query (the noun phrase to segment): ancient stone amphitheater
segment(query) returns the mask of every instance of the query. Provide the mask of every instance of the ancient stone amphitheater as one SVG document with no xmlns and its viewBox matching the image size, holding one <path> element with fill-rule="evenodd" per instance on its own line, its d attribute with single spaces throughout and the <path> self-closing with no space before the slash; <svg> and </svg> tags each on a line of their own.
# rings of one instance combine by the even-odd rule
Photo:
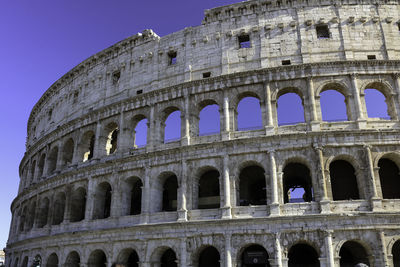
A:
<svg viewBox="0 0 400 267">
<path fill-rule="evenodd" d="M 150 267 L 193 266 L 354 266 L 359 263 L 371 266 L 400 266 L 400 2 L 396 0 L 309 0 L 252 0 L 205 11 L 203 23 L 159 38 L 152 30 L 146 30 L 122 41 L 83 61 L 51 86 L 33 108 L 28 123 L 26 151 L 20 165 L 20 186 L 18 195 L 11 205 L 12 220 L 7 249 L 6 267 L 49 266 L 85 267 L 136 266 Z M 278 99 L 289 93 L 295 93 L 301 98 L 304 114 L 304 122 L 287 125 L 278 122 Z M 345 98 L 347 117 L 341 121 L 323 120 L 321 94 L 328 90 L 335 90 Z M 238 128 L 238 106 L 243 98 L 256 98 L 260 106 L 261 127 L 249 129 Z M 389 119 L 368 118 L 365 91 L 373 88 L 385 96 Z M 201 132 L 199 125 L 201 111 L 211 105 L 217 105 L 219 132 L 206 134 Z M 180 121 L 180 139 L 167 140 L 165 136 L 166 119 L 178 110 Z M 137 144 L 137 124 L 147 125 L 145 146 Z M 289 196 L 295 190 L 303 190 L 303 197 Z"/>
</svg>

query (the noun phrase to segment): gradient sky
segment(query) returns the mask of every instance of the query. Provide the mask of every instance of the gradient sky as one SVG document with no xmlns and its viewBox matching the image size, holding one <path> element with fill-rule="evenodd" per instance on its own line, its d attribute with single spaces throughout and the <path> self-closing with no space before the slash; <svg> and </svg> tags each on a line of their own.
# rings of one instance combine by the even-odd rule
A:
<svg viewBox="0 0 400 267">
<path fill-rule="evenodd" d="M 11 218 L 10 205 L 17 193 L 19 180 L 18 167 L 25 151 L 26 129 L 28 117 L 32 108 L 46 89 L 64 74 L 85 59 L 121 40 L 145 29 L 152 29 L 160 36 L 191 26 L 200 25 L 203 18 L 203 10 L 240 1 L 236 0 L 150 0 L 146 1 L 120 0 L 109 1 L 103 0 L 6 0 L 1 2 L 0 11 L 0 90 L 3 102 L 0 106 L 0 139 L 2 143 L 0 157 L 1 179 L 0 204 L 0 213 L 3 217 L 0 221 L 0 248 L 5 247 Z M 303 118 L 293 118 L 293 114 L 300 114 L 293 110 L 288 114 L 282 114 L 281 122 L 299 121 Z M 296 97 L 288 95 L 286 101 L 296 103 Z M 332 105 L 331 109 L 336 110 L 338 105 Z M 331 119 L 338 119 L 333 114 Z M 254 126 L 260 122 L 253 121 Z"/>
</svg>

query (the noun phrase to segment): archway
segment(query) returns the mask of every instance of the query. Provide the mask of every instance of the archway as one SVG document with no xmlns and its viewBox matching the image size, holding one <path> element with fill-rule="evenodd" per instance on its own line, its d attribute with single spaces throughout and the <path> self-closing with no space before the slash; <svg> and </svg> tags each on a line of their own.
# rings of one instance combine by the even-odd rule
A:
<svg viewBox="0 0 400 267">
<path fill-rule="evenodd" d="M 79 254 L 75 251 L 73 251 L 69 253 L 66 259 L 64 266 L 67 267 L 80 267 L 80 258 Z"/>
<path fill-rule="evenodd" d="M 304 114 L 304 109 L 301 97 L 295 93 L 290 92 L 281 94 L 277 101 L 277 107 L 278 125 L 284 125 L 295 124 L 300 123 L 305 121 Z"/>
<path fill-rule="evenodd" d="M 139 267 L 139 257 L 136 251 L 132 249 L 128 248 L 130 249 L 126 249 L 122 250 L 118 257 L 118 265 L 122 265 L 125 267 Z"/>
<path fill-rule="evenodd" d="M 177 258 L 175 252 L 171 249 L 167 249 L 162 255 L 160 261 L 161 264 L 160 267 L 177 267 Z"/>
<path fill-rule="evenodd" d="M 170 143 L 168 142 L 178 141 L 181 137 L 181 111 L 175 108 L 170 108 L 172 109 L 167 109 L 167 114 L 168 114 L 165 120 L 164 135 L 164 143 Z"/>
<path fill-rule="evenodd" d="M 146 146 L 147 142 L 148 126 L 148 120 L 146 117 L 142 116 L 137 116 L 134 120 L 135 128 L 134 126 L 133 135 L 133 144 L 135 148 L 138 148 Z"/>
<path fill-rule="evenodd" d="M 49 200 L 47 197 L 43 197 L 45 198 L 41 199 L 39 203 L 40 203 L 38 215 L 37 222 L 37 227 L 40 228 L 44 227 L 48 222 L 49 204 Z"/>
<path fill-rule="evenodd" d="M 399 169 L 396 163 L 391 160 L 386 158 L 383 158 L 378 161 L 379 172 L 379 176 L 382 190 L 382 194 L 384 199 L 400 199 L 400 178 Z"/>
<path fill-rule="evenodd" d="M 74 142 L 72 138 L 69 138 L 65 144 L 64 144 L 62 152 L 62 166 L 67 166 L 72 163 L 73 156 L 74 152 Z"/>
<path fill-rule="evenodd" d="M 215 247 L 211 246 L 209 246 L 204 249 L 201 252 L 199 256 L 199 267 L 219 267 L 220 265 L 220 255 L 218 251 Z"/>
<path fill-rule="evenodd" d="M 25 256 L 22 262 L 21 267 L 27 267 L 28 263 L 28 256 Z"/>
<path fill-rule="evenodd" d="M 32 267 L 41 267 L 42 263 L 42 259 L 40 255 L 39 254 L 35 256 L 32 263 Z"/>
<path fill-rule="evenodd" d="M 320 93 L 320 102 L 322 117 L 322 121 L 347 121 L 348 119 L 347 110 L 346 99 L 344 95 L 338 91 L 333 89 L 329 89 L 324 91 Z"/>
<path fill-rule="evenodd" d="M 57 267 L 59 263 L 58 256 L 54 253 L 52 253 L 48 258 L 47 260 L 46 267 Z"/>
<path fill-rule="evenodd" d="M 314 248 L 307 244 L 301 243 L 300 243 L 291 247 L 288 253 L 288 267 L 319 267 L 320 265 L 319 260 L 319 256 L 317 252 Z"/>
<path fill-rule="evenodd" d="M 365 96 L 365 103 L 367 111 L 367 114 L 369 118 L 376 118 L 389 119 L 392 117 L 390 113 L 391 113 L 389 108 L 390 106 L 390 101 L 388 102 L 389 99 L 379 90 L 372 87 L 377 87 L 375 88 L 381 87 L 377 84 L 373 84 L 367 87 L 369 88 L 364 90 Z"/>
<path fill-rule="evenodd" d="M 220 173 L 216 170 L 210 170 L 201 175 L 199 180 L 198 199 L 198 209 L 205 209 L 220 208 L 220 194 L 219 179 Z"/>
<path fill-rule="evenodd" d="M 213 104 L 210 103 L 202 108 L 199 114 L 199 136 L 209 135 L 216 134 L 220 132 L 220 118 L 219 107 L 218 105 L 213 103 Z"/>
<path fill-rule="evenodd" d="M 331 163 L 329 167 L 331 183 L 333 200 L 342 200 L 359 199 L 359 192 L 358 188 L 357 179 L 355 175 L 355 170 L 351 164 L 344 160 L 336 160 Z"/>
<path fill-rule="evenodd" d="M 340 259 L 340 266 L 343 267 L 347 267 L 354 266 L 359 263 L 361 263 L 365 264 L 369 266 L 369 262 L 368 255 L 364 247 L 359 243 L 355 241 L 346 241 L 342 246 L 339 253 Z"/>
<path fill-rule="evenodd" d="M 248 166 L 241 170 L 239 177 L 240 182 L 239 183 L 239 206 L 258 205 L 266 205 L 266 182 L 264 174 L 264 169 L 258 166 Z"/>
<path fill-rule="evenodd" d="M 241 131 L 246 130 L 252 130 L 261 129 L 263 125 L 262 120 L 262 116 L 260 104 L 260 100 L 256 97 L 248 96 L 241 99 L 237 106 L 237 130 Z"/>
<path fill-rule="evenodd" d="M 107 156 L 108 155 L 113 154 L 117 149 L 118 140 L 119 132 L 118 125 L 115 123 L 111 123 L 106 126 L 105 130 L 107 134 L 107 138 L 105 146 Z"/>
<path fill-rule="evenodd" d="M 269 256 L 265 248 L 259 245 L 251 245 L 245 249 L 241 255 L 241 266 L 244 267 L 268 267 L 270 266 L 269 261 Z"/>
<path fill-rule="evenodd" d="M 97 186 L 97 188 L 94 200 L 95 201 L 94 206 L 94 210 L 93 219 L 102 219 L 107 218 L 110 216 L 111 208 L 111 192 L 112 192 L 110 183 L 104 182 Z"/>
<path fill-rule="evenodd" d="M 312 181 L 308 167 L 303 164 L 299 163 L 288 163 L 283 170 L 284 203 L 288 203 L 309 202 L 314 200 L 313 192 Z"/>
<path fill-rule="evenodd" d="M 105 254 L 102 250 L 95 250 L 90 254 L 88 262 L 88 267 L 107 267 L 107 258 Z"/>
<path fill-rule="evenodd" d="M 71 198 L 70 221 L 72 222 L 76 222 L 81 221 L 85 218 L 86 200 L 86 191 L 85 189 L 81 187 L 74 191 Z"/>
<path fill-rule="evenodd" d="M 58 153 L 58 148 L 57 146 L 53 148 L 52 149 L 49 154 L 48 161 L 48 163 L 47 174 L 51 174 L 55 171 L 57 167 Z"/>
<path fill-rule="evenodd" d="M 82 137 L 80 147 L 80 152 L 83 163 L 84 162 L 93 158 L 94 154 L 94 150 L 95 136 L 93 132 L 91 131 L 87 131 Z"/>
<path fill-rule="evenodd" d="M 178 183 L 176 175 L 172 175 L 168 177 L 167 177 L 164 183 L 163 188 L 163 194 L 162 211 L 176 211 L 177 209 L 177 197 Z"/>
<path fill-rule="evenodd" d="M 66 202 L 66 196 L 64 192 L 57 193 L 53 207 L 53 218 L 52 225 L 57 225 L 62 223 L 64 219 L 65 206 Z"/>
<path fill-rule="evenodd" d="M 400 267 L 400 240 L 397 240 L 394 244 L 392 248 L 393 264 L 394 267 Z"/>
</svg>

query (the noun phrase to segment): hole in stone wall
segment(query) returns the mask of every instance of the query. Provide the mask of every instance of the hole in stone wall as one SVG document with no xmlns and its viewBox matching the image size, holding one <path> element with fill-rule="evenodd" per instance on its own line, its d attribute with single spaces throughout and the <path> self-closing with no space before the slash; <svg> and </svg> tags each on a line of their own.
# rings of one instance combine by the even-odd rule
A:
<svg viewBox="0 0 400 267">
<path fill-rule="evenodd" d="M 90 255 L 88 261 L 88 267 L 107 267 L 107 258 L 105 254 L 102 250 L 94 250 Z"/>
<path fill-rule="evenodd" d="M 284 125 L 289 125 L 294 124 L 301 123 L 305 121 L 304 116 L 304 110 L 302 100 L 298 94 L 294 93 L 287 93 L 280 96 L 277 101 L 277 110 L 278 124 L 279 126 Z"/>
<path fill-rule="evenodd" d="M 318 25 L 316 26 L 317 38 L 320 39 L 326 39 L 330 38 L 330 34 L 328 25 Z"/>
<path fill-rule="evenodd" d="M 86 190 L 83 188 L 79 188 L 73 192 L 72 195 L 71 200 L 70 221 L 72 222 L 76 222 L 84 220 L 85 216 L 86 202 Z"/>
<path fill-rule="evenodd" d="M 262 117 L 260 103 L 259 99 L 255 97 L 245 97 L 238 102 L 237 111 L 237 130 L 241 131 L 262 129 L 263 125 L 262 121 Z"/>
<path fill-rule="evenodd" d="M 77 91 L 75 91 L 73 95 L 73 104 L 76 104 L 78 102 L 79 92 Z"/>
<path fill-rule="evenodd" d="M 172 142 L 174 141 L 178 141 L 181 137 L 181 112 L 178 110 L 176 110 L 171 113 L 170 113 L 165 121 L 164 136 L 164 143 Z"/>
<path fill-rule="evenodd" d="M 89 131 L 84 134 L 82 140 L 82 145 L 81 143 L 82 148 L 83 162 L 84 162 L 93 158 L 94 146 L 95 140 L 95 136 L 93 132 Z"/>
<path fill-rule="evenodd" d="M 369 265 L 368 255 L 364 247 L 357 242 L 353 241 L 346 241 L 342 246 L 339 253 L 340 259 L 340 266 L 355 266 L 360 263 L 366 264 L 368 267 Z"/>
<path fill-rule="evenodd" d="M 199 267 L 220 267 L 220 255 L 218 251 L 215 247 L 209 246 L 202 250 L 202 251 L 199 256 Z"/>
<path fill-rule="evenodd" d="M 359 194 L 357 182 L 357 179 L 355 175 L 355 171 L 352 165 L 346 161 L 342 160 L 336 160 L 331 163 L 329 167 L 331 182 L 333 200 L 344 200 L 359 199 Z"/>
<path fill-rule="evenodd" d="M 291 65 L 291 60 L 282 60 L 282 65 Z"/>
<path fill-rule="evenodd" d="M 243 34 L 238 36 L 239 48 L 249 48 L 251 47 L 250 36 L 247 34 Z"/>
<path fill-rule="evenodd" d="M 312 182 L 309 169 L 304 165 L 300 163 L 290 163 L 285 166 L 283 171 L 284 175 L 283 174 L 284 197 L 284 203 L 290 203 L 309 202 L 314 200 Z"/>
<path fill-rule="evenodd" d="M 390 119 L 390 117 L 388 113 L 388 108 L 384 94 L 379 91 L 376 89 L 365 89 L 365 100 L 367 111 L 368 117 L 371 118 L 375 118 Z"/>
<path fill-rule="evenodd" d="M 132 249 L 124 249 L 120 254 L 118 257 L 118 262 L 115 267 L 119 266 L 132 267 L 138 267 L 139 259 L 139 257 L 136 251 Z"/>
<path fill-rule="evenodd" d="M 107 154 L 109 155 L 114 153 L 117 149 L 118 137 L 119 131 L 118 129 L 114 129 L 109 133 L 106 146 Z"/>
<path fill-rule="evenodd" d="M 119 82 L 121 76 L 121 72 L 119 71 L 117 71 L 113 73 L 112 76 L 112 83 L 113 85 L 117 85 Z"/>
<path fill-rule="evenodd" d="M 143 90 L 137 90 L 136 94 L 137 92 L 137 95 L 139 95 L 143 93 Z"/>
<path fill-rule="evenodd" d="M 376 55 L 367 55 L 367 59 L 370 60 L 375 60 L 376 59 Z"/>
<path fill-rule="evenodd" d="M 258 166 L 250 166 L 245 168 L 241 171 L 239 176 L 240 182 L 239 188 L 240 192 L 239 203 L 240 206 L 257 205 L 266 205 L 266 183 L 264 173 L 264 169 Z"/>
<path fill-rule="evenodd" d="M 207 78 L 211 77 L 211 72 L 206 72 L 202 74 L 203 78 Z"/>
<path fill-rule="evenodd" d="M 57 193 L 56 199 L 53 205 L 53 218 L 52 225 L 57 225 L 62 223 L 64 219 L 65 206 L 66 202 L 66 197 L 65 193 L 59 193 L 58 195 Z"/>
<path fill-rule="evenodd" d="M 40 255 L 36 255 L 33 260 L 32 265 L 32 267 L 41 267 L 42 263 L 42 259 Z"/>
<path fill-rule="evenodd" d="M 400 199 L 400 178 L 399 169 L 395 162 L 389 159 L 383 158 L 378 161 L 380 184 L 381 182 L 382 194 L 384 199 Z"/>
<path fill-rule="evenodd" d="M 335 90 L 330 89 L 330 90 L 323 91 L 320 95 L 320 101 L 322 117 L 323 121 L 348 121 L 347 113 L 347 109 L 344 95 L 339 92 Z"/>
<path fill-rule="evenodd" d="M 49 199 L 46 197 L 40 200 L 40 202 L 38 215 L 37 222 L 37 226 L 38 228 L 42 228 L 48 223 L 49 205 Z"/>
<path fill-rule="evenodd" d="M 74 151 L 74 142 L 72 138 L 69 138 L 65 144 L 64 143 L 62 154 L 62 164 L 63 166 L 67 166 L 71 164 L 72 162 Z"/>
<path fill-rule="evenodd" d="M 269 260 L 269 256 L 266 250 L 262 246 L 258 245 L 251 245 L 244 250 L 241 257 L 241 266 L 246 267 L 270 267 Z"/>
<path fill-rule="evenodd" d="M 288 256 L 288 267 L 296 267 L 300 266 L 315 267 L 319 267 L 320 265 L 319 260 L 319 256 L 315 249 L 309 245 L 305 244 L 297 244 L 293 246 L 289 249 Z"/>
<path fill-rule="evenodd" d="M 58 267 L 59 262 L 58 257 L 55 253 L 52 253 L 48 258 L 47 260 L 46 267 Z"/>
<path fill-rule="evenodd" d="M 105 182 L 101 183 L 97 187 L 94 200 L 94 206 L 93 219 L 104 219 L 109 217 L 110 216 L 111 206 L 111 187 L 109 183 Z"/>
<path fill-rule="evenodd" d="M 75 251 L 73 251 L 69 253 L 66 259 L 64 267 L 80 267 L 80 258 L 79 254 Z"/>
<path fill-rule="evenodd" d="M 400 267 L 400 240 L 397 240 L 394 244 L 392 248 L 393 262 L 394 267 Z"/>
<path fill-rule="evenodd" d="M 168 64 L 171 65 L 175 65 L 177 62 L 177 52 L 175 51 L 172 51 L 168 52 Z"/>
<path fill-rule="evenodd" d="M 140 179 L 139 179 L 134 182 L 133 182 L 131 191 L 130 192 L 130 210 L 129 214 L 132 215 L 137 215 L 141 213 L 141 208 L 142 200 L 141 202 L 142 196 L 142 187 L 143 185 Z"/>
<path fill-rule="evenodd" d="M 163 188 L 163 194 L 162 211 L 176 211 L 177 209 L 177 193 L 178 187 L 177 176 L 173 175 L 167 178 L 164 183 Z"/>
<path fill-rule="evenodd" d="M 42 177 L 43 175 L 44 167 L 45 163 L 45 159 L 46 155 L 44 154 L 42 154 L 40 160 L 39 159 L 38 170 L 38 178 Z"/>
<path fill-rule="evenodd" d="M 220 194 L 219 177 L 220 175 L 218 171 L 214 170 L 211 170 L 206 172 L 201 176 L 199 181 L 198 198 L 198 209 L 205 209 L 220 208 Z"/>
<path fill-rule="evenodd" d="M 135 128 L 134 131 L 134 147 L 142 147 L 146 146 L 147 142 L 148 125 L 148 121 L 147 118 L 143 118 L 137 123 Z"/>
<path fill-rule="evenodd" d="M 199 135 L 202 136 L 216 134 L 220 132 L 220 119 L 219 106 L 215 104 L 205 106 L 200 112 L 199 117 Z"/>
<path fill-rule="evenodd" d="M 162 255 L 160 260 L 161 266 L 162 267 L 177 267 L 177 260 L 175 252 L 171 249 L 167 249 Z"/>
<path fill-rule="evenodd" d="M 53 173 L 56 169 L 57 165 L 58 153 L 58 147 L 54 147 L 50 152 L 48 160 L 48 174 L 49 174 Z"/>
</svg>

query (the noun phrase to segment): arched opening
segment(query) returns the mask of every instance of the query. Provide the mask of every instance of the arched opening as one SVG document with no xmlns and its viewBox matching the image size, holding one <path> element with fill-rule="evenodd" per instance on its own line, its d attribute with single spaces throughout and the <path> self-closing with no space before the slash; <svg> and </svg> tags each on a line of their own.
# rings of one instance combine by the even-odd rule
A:
<svg viewBox="0 0 400 267">
<path fill-rule="evenodd" d="M 241 256 L 241 266 L 244 267 L 268 267 L 270 266 L 269 261 L 269 256 L 266 250 L 262 246 L 258 245 L 251 245 L 244 250 Z"/>
<path fill-rule="evenodd" d="M 343 267 L 347 267 L 354 266 L 357 264 L 361 263 L 365 264 L 369 266 L 368 254 L 367 253 L 365 249 L 362 245 L 355 241 L 346 241 L 342 246 L 339 253 L 340 259 L 340 266 Z"/>
<path fill-rule="evenodd" d="M 107 155 L 113 154 L 117 149 L 117 145 L 119 132 L 118 125 L 114 123 L 111 123 L 106 126 L 107 137 L 106 144 L 106 146 L 105 147 Z"/>
<path fill-rule="evenodd" d="M 36 203 L 34 200 L 30 205 L 28 211 L 28 215 L 26 219 L 27 220 L 26 225 L 26 230 L 28 231 L 32 229 L 33 227 L 34 222 L 35 218 L 36 207 Z"/>
<path fill-rule="evenodd" d="M 62 166 L 67 166 L 71 164 L 72 162 L 74 151 L 74 142 L 72 138 L 69 138 L 65 144 L 64 144 L 62 152 Z"/>
<path fill-rule="evenodd" d="M 49 204 L 49 199 L 46 197 L 40 200 L 40 202 L 39 211 L 37 220 L 37 224 L 38 228 L 41 228 L 45 226 L 48 222 Z"/>
<path fill-rule="evenodd" d="M 217 134 L 220 132 L 220 119 L 219 106 L 216 104 L 209 104 L 202 108 L 199 114 L 199 136 L 201 136 Z"/>
<path fill-rule="evenodd" d="M 393 264 L 394 267 L 400 267 L 400 240 L 397 240 L 394 244 L 392 248 Z"/>
<path fill-rule="evenodd" d="M 260 101 L 257 97 L 243 97 L 238 104 L 237 109 L 237 130 L 241 131 L 261 129 L 263 125 L 262 120 L 262 116 L 260 104 Z"/>
<path fill-rule="evenodd" d="M 38 168 L 38 178 L 41 178 L 43 175 L 44 168 L 46 155 L 44 154 L 42 154 L 39 161 Z"/>
<path fill-rule="evenodd" d="M 88 262 L 88 267 L 107 267 L 107 258 L 105 254 L 102 250 L 95 250 L 90 254 Z"/>
<path fill-rule="evenodd" d="M 48 258 L 47 260 L 46 267 L 57 267 L 59 263 L 58 256 L 54 253 L 52 253 Z"/>
<path fill-rule="evenodd" d="M 201 252 L 199 256 L 199 267 L 219 267 L 220 265 L 220 255 L 218 251 L 215 247 L 211 246 L 209 246 L 204 249 Z"/>
<path fill-rule="evenodd" d="M 146 146 L 147 142 L 148 124 L 148 119 L 143 116 L 139 116 L 141 117 L 136 118 L 137 123 L 133 131 L 133 143 L 135 148 L 138 148 Z"/>
<path fill-rule="evenodd" d="M 23 232 L 25 229 L 25 221 L 27 216 L 27 212 L 28 212 L 26 205 L 22 210 L 22 213 L 20 214 L 19 231 L 19 232 Z"/>
<path fill-rule="evenodd" d="M 165 180 L 163 187 L 162 211 L 176 211 L 177 209 L 177 197 L 178 183 L 176 175 L 172 175 L 168 177 Z"/>
<path fill-rule="evenodd" d="M 32 263 L 32 267 L 40 267 L 42 264 L 42 259 L 40 255 L 39 254 L 35 256 Z"/>
<path fill-rule="evenodd" d="M 54 147 L 50 152 L 49 154 L 48 161 L 48 167 L 47 172 L 48 174 L 52 174 L 56 169 L 57 167 L 58 151 L 58 147 Z"/>
<path fill-rule="evenodd" d="M 249 166 L 241 170 L 239 177 L 240 182 L 239 185 L 239 206 L 258 205 L 266 205 L 266 182 L 264 174 L 264 169 L 258 166 Z"/>
<path fill-rule="evenodd" d="M 137 177 L 130 177 L 124 181 L 125 185 L 123 188 L 123 200 L 122 204 L 123 204 L 124 215 L 137 215 L 141 213 L 142 197 L 142 187 L 143 185 L 141 180 Z"/>
<path fill-rule="evenodd" d="M 317 252 L 314 248 L 309 245 L 301 243 L 295 245 L 291 247 L 288 253 L 288 267 L 319 267 L 320 265 L 319 260 L 319 256 Z"/>
<path fill-rule="evenodd" d="M 94 134 L 92 131 L 88 131 L 83 135 L 82 140 L 80 145 L 81 147 L 81 153 L 83 162 L 84 162 L 93 158 L 94 152 L 95 135 Z"/>
<path fill-rule="evenodd" d="M 336 90 L 332 89 L 324 90 L 320 95 L 320 102 L 322 117 L 322 121 L 346 121 L 348 120 L 346 100 L 344 95 Z"/>
<path fill-rule="evenodd" d="M 18 267 L 19 258 L 16 258 L 16 259 L 14 263 L 13 267 Z"/>
<path fill-rule="evenodd" d="M 303 103 L 301 98 L 298 94 L 294 93 L 285 93 L 280 95 L 277 101 L 277 109 L 278 125 L 287 125 L 300 123 L 305 122 L 304 114 L 304 110 Z"/>
<path fill-rule="evenodd" d="M 285 166 L 283 173 L 284 203 L 288 203 L 309 202 L 314 200 L 312 182 L 309 169 L 304 165 L 300 163 L 290 163 Z"/>
<path fill-rule="evenodd" d="M 79 254 L 75 251 L 73 251 L 69 253 L 66 259 L 64 266 L 67 267 L 80 267 L 80 258 Z"/>
<path fill-rule="evenodd" d="M 118 261 L 117 265 L 122 265 L 125 267 L 139 267 L 139 257 L 136 251 L 132 249 L 123 249 L 118 257 Z"/>
<path fill-rule="evenodd" d="M 86 202 L 86 191 L 85 189 L 81 187 L 76 190 L 72 193 L 71 199 L 70 212 L 70 221 L 72 222 L 76 222 L 84 220 L 85 216 Z"/>
<path fill-rule="evenodd" d="M 332 196 L 334 201 L 339 200 L 344 200 L 359 199 L 359 193 L 357 181 L 354 168 L 351 164 L 344 160 L 336 160 L 331 163 L 329 167 L 331 183 L 332 191 Z"/>
<path fill-rule="evenodd" d="M 35 177 L 36 162 L 36 161 L 35 159 L 32 163 L 31 167 L 31 171 L 30 172 L 31 176 L 30 180 L 33 181 Z"/>
<path fill-rule="evenodd" d="M 393 118 L 393 110 L 391 113 L 390 106 L 391 108 L 390 102 L 386 96 L 379 90 L 375 88 L 377 88 L 382 87 L 377 84 L 371 84 L 364 90 L 365 96 L 365 103 L 367 111 L 367 114 L 369 118 L 375 118 L 388 119 Z"/>
<path fill-rule="evenodd" d="M 168 115 L 166 118 L 165 122 L 164 133 L 164 143 L 170 143 L 168 142 L 178 141 L 181 137 L 181 113 L 178 109 L 174 108 L 170 108 L 165 111 Z"/>
<path fill-rule="evenodd" d="M 22 262 L 21 267 L 27 267 L 28 263 L 28 256 L 25 256 Z"/>
<path fill-rule="evenodd" d="M 111 186 L 108 182 L 103 182 L 97 186 L 96 192 L 94 200 L 95 201 L 94 206 L 94 210 L 93 219 L 102 219 L 107 218 L 110 216 L 111 206 L 111 197 L 112 191 Z"/>
<path fill-rule="evenodd" d="M 220 173 L 216 170 L 210 170 L 201 175 L 199 180 L 198 199 L 198 209 L 205 209 L 220 208 L 220 192 L 219 179 Z"/>
<path fill-rule="evenodd" d="M 65 209 L 66 197 L 65 193 L 61 192 L 59 193 L 58 193 L 55 199 L 53 211 L 53 219 L 52 224 L 55 225 L 61 224 L 63 222 L 64 218 Z"/>
<path fill-rule="evenodd" d="M 162 255 L 160 260 L 161 264 L 161 266 L 159 267 L 177 267 L 177 260 L 175 252 L 171 249 L 167 249 Z"/>
<path fill-rule="evenodd" d="M 378 163 L 379 171 L 379 176 L 381 185 L 382 193 L 384 199 L 400 199 L 400 176 L 399 169 L 396 163 L 389 159 L 385 158 L 381 158 Z"/>
</svg>

